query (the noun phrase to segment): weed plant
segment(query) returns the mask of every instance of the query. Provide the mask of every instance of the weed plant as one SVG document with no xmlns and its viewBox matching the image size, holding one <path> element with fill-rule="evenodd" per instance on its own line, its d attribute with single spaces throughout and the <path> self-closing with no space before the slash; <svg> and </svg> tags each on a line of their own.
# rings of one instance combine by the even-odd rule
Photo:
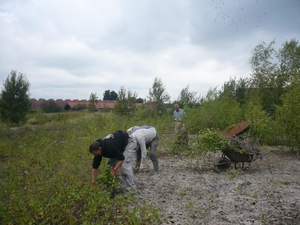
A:
<svg viewBox="0 0 300 225">
<path fill-rule="evenodd" d="M 138 208 L 132 198 L 127 198 L 118 186 L 119 182 L 110 174 L 110 170 L 105 167 L 105 163 L 102 163 L 96 186 L 91 188 L 90 184 L 92 156 L 88 151 L 89 144 L 96 139 L 121 128 L 122 121 L 109 114 L 82 114 L 77 118 L 78 114 L 61 114 L 50 116 L 52 120 L 46 124 L 43 119 L 34 124 L 34 129 L 19 128 L 22 132 L 16 131 L 5 133 L 0 137 L 0 183 L 1 187 L 0 220 L 0 224 L 156 224 L 160 223 L 159 215 L 156 209 L 146 203 Z"/>
</svg>

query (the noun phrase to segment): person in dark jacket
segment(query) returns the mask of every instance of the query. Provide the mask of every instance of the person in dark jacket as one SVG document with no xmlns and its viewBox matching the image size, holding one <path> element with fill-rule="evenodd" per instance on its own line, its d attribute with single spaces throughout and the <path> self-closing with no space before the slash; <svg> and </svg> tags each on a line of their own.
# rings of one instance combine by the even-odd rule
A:
<svg viewBox="0 0 300 225">
<path fill-rule="evenodd" d="M 91 185 L 95 185 L 95 181 L 98 173 L 98 169 L 101 163 L 103 157 L 108 158 L 107 163 L 109 165 L 112 167 L 112 173 L 115 175 L 120 167 L 121 168 L 121 172 L 123 184 L 126 190 L 131 192 L 131 194 L 136 194 L 137 192 L 136 186 L 134 180 L 132 167 L 131 163 L 132 159 L 132 154 L 136 147 L 136 143 L 134 139 L 128 133 L 121 131 L 117 131 L 108 135 L 103 139 L 99 139 L 92 143 L 91 144 L 89 150 L 94 156 L 92 167 L 92 178 Z"/>
</svg>

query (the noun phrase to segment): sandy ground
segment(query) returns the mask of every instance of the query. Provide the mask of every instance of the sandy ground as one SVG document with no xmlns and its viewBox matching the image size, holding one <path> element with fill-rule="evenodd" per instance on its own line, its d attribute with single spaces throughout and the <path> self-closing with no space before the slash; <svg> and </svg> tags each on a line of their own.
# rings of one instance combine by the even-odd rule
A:
<svg viewBox="0 0 300 225">
<path fill-rule="evenodd" d="M 204 162 L 192 158 L 180 156 L 159 156 L 160 172 L 160 179 L 152 178 L 153 172 L 152 162 L 148 158 L 149 170 L 145 170 L 135 174 L 135 180 L 139 192 L 136 196 L 135 200 L 139 205 L 145 200 L 159 210 L 162 220 L 162 224 L 215 224 L 213 225 L 228 224 L 300 224 L 300 156 L 298 156 L 278 150 L 267 155 L 261 160 L 256 160 L 252 162 L 248 170 L 236 170 L 232 166 L 230 170 L 223 173 L 217 173 L 213 171 L 213 166 Z M 221 153 L 212 156 L 215 160 L 221 157 Z"/>
</svg>

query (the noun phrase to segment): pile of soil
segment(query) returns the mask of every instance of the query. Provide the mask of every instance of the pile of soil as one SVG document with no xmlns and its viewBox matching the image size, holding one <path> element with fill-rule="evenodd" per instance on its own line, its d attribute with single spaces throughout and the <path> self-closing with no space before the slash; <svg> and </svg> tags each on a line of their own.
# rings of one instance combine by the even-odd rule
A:
<svg viewBox="0 0 300 225">
<path fill-rule="evenodd" d="M 133 203 L 142 205 L 144 201 L 152 205 L 159 210 L 162 220 L 162 224 L 180 224 L 184 225 L 191 224 L 245 224 L 286 224 L 284 225 L 300 224 L 300 156 L 279 150 L 267 155 L 261 160 L 257 160 L 253 161 L 248 169 L 244 170 L 236 170 L 233 168 L 223 173 L 215 173 L 212 165 L 206 165 L 201 159 L 179 156 L 163 156 L 159 157 L 160 170 L 160 178 L 153 177 L 153 169 L 151 161 L 148 159 L 149 169 L 135 174 L 135 181 L 139 191 Z M 214 155 L 215 159 L 220 158 L 221 152 Z"/>
</svg>

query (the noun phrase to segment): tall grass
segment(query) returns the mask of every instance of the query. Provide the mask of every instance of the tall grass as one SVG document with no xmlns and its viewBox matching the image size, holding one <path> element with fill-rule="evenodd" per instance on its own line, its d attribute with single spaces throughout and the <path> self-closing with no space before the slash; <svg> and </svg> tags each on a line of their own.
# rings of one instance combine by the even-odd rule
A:
<svg viewBox="0 0 300 225">
<path fill-rule="evenodd" d="M 110 170 L 108 174 L 103 162 L 101 166 L 102 174 L 98 178 L 96 187 L 92 188 L 90 186 L 92 156 L 88 151 L 89 144 L 94 140 L 118 129 L 126 127 L 122 120 L 117 119 L 108 114 L 76 114 L 60 113 L 53 116 L 52 120 L 47 123 L 36 121 L 34 126 L 28 124 L 16 130 L 3 132 L 0 138 L 0 181 L 1 185 L 0 224 L 155 224 L 159 223 L 159 216 L 156 209 L 145 204 L 142 208 L 136 208 L 131 199 L 124 197 L 123 193 L 112 196 L 116 189 L 118 182 L 110 177 Z"/>
</svg>

